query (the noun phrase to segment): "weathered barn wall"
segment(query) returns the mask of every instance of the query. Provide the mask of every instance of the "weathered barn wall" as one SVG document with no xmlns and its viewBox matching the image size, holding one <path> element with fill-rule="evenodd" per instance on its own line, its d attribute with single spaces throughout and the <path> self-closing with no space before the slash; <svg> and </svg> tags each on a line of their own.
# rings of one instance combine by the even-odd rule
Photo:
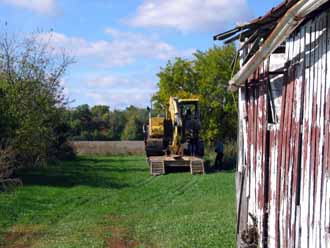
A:
<svg viewBox="0 0 330 248">
<path fill-rule="evenodd" d="M 330 67 L 330 15 L 329 10 L 325 10 L 301 26 L 286 42 L 286 54 L 274 55 L 264 63 L 250 79 L 245 88 L 240 89 L 240 134 L 239 138 L 240 148 L 238 170 L 238 216 L 239 246 L 248 247 L 242 238 L 246 229 L 253 230 L 254 218 L 258 234 L 257 242 L 260 247 L 276 247 L 281 248 L 292 247 L 315 248 L 320 247 L 325 248 L 330 247 L 330 73 L 327 68 Z M 278 63 L 281 58 L 287 63 Z M 246 226 L 247 221 L 251 227 Z"/>
<path fill-rule="evenodd" d="M 76 141 L 71 143 L 78 154 L 83 155 L 141 155 L 145 154 L 144 145 L 144 141 Z"/>
</svg>

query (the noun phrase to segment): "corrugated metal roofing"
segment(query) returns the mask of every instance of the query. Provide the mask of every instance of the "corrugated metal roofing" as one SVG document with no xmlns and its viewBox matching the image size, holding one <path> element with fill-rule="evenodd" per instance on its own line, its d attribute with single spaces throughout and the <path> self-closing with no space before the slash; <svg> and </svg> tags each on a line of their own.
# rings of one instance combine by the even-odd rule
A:
<svg viewBox="0 0 330 248">
<path fill-rule="evenodd" d="M 300 0 L 286 0 L 277 6 L 273 8 L 267 13 L 263 16 L 257 18 L 249 22 L 249 23 L 238 26 L 233 29 L 220 34 L 214 36 L 214 40 L 225 40 L 225 43 L 229 43 L 235 40 L 243 41 L 247 38 L 250 38 L 249 42 L 251 43 L 258 37 L 266 38 L 271 32 L 275 27 L 278 22 L 292 6 Z"/>
</svg>

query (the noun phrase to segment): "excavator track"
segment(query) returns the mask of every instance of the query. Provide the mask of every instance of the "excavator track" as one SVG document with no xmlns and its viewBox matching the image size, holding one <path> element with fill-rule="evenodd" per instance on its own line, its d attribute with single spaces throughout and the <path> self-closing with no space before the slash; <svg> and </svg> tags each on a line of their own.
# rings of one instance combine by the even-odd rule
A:
<svg viewBox="0 0 330 248">
<path fill-rule="evenodd" d="M 157 176 L 165 174 L 165 165 L 163 157 L 150 157 L 148 160 L 150 168 L 150 174 L 153 176 Z"/>
<path fill-rule="evenodd" d="M 205 174 L 204 160 L 203 162 L 203 160 L 198 158 L 198 159 L 195 158 L 191 160 L 190 163 L 191 174 L 193 175 L 198 174 Z"/>
<path fill-rule="evenodd" d="M 148 157 L 148 161 L 150 168 L 150 174 L 154 176 L 157 176 L 162 175 L 166 173 L 166 167 L 189 167 L 192 175 L 201 174 L 205 174 L 204 160 L 200 158 L 191 156 L 178 157 L 164 156 L 157 156 L 153 157 Z"/>
</svg>

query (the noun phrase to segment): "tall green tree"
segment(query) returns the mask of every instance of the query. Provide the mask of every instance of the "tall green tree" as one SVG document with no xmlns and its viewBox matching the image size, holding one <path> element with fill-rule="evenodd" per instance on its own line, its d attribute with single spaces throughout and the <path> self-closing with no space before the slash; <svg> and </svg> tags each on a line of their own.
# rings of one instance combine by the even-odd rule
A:
<svg viewBox="0 0 330 248">
<path fill-rule="evenodd" d="M 182 98 L 195 96 L 200 98 L 202 117 L 203 138 L 209 143 L 219 137 L 232 140 L 236 138 L 237 122 L 237 108 L 236 103 L 237 95 L 229 92 L 227 89 L 227 85 L 232 75 L 238 68 L 237 63 L 233 65 L 236 55 L 236 50 L 234 45 L 219 47 L 214 47 L 205 52 L 198 51 L 193 55 L 193 59 L 189 60 L 185 60 L 177 57 L 173 62 L 169 62 L 158 74 L 159 80 L 158 85 L 159 89 L 153 98 L 156 103 L 156 107 L 162 106 L 166 106 L 170 96 L 176 96 Z"/>
<path fill-rule="evenodd" d="M 189 96 L 198 94 L 198 90 L 196 86 L 196 74 L 194 68 L 194 62 L 180 58 L 176 58 L 173 62 L 169 61 L 165 67 L 160 69 L 162 70 L 156 75 L 159 77 L 158 88 L 159 86 L 159 91 L 152 97 L 155 102 L 155 110 L 158 111 L 166 106 L 168 102 L 170 96 L 176 96 L 182 98 L 191 97 Z"/>
<path fill-rule="evenodd" d="M 194 54 L 195 58 L 194 68 L 196 73 L 197 86 L 201 102 L 201 107 L 203 130 L 204 138 L 208 141 L 218 137 L 231 140 L 236 139 L 237 127 L 237 94 L 228 91 L 228 83 L 234 73 L 239 69 L 237 64 L 233 66 L 233 61 L 235 60 L 236 50 L 232 44 L 228 46 L 220 47 L 215 47 L 205 52 L 198 51 L 198 52 Z"/>
</svg>

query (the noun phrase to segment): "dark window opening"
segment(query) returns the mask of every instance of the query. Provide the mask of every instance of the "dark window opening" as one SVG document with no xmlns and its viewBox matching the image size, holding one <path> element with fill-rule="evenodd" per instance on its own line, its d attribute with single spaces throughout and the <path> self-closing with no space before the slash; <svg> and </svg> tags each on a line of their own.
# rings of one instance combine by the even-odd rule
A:
<svg viewBox="0 0 330 248">
<path fill-rule="evenodd" d="M 277 124 L 278 122 L 278 118 L 276 112 L 276 107 L 275 105 L 273 93 L 275 91 L 272 89 L 272 85 L 270 79 L 268 79 L 267 82 L 267 107 L 268 123 L 271 124 Z"/>
<path fill-rule="evenodd" d="M 285 42 L 283 43 L 272 53 L 277 54 L 282 54 L 286 53 L 286 43 Z"/>
</svg>

